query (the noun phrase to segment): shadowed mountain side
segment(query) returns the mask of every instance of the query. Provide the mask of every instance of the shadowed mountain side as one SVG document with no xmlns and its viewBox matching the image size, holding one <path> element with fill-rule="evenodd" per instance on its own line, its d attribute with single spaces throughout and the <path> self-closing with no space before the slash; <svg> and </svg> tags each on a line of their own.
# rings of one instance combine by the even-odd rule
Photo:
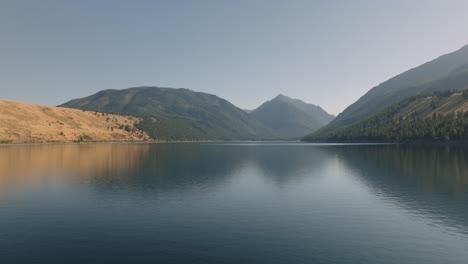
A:
<svg viewBox="0 0 468 264">
<path fill-rule="evenodd" d="M 461 92 L 454 90 L 447 90 L 424 95 L 410 97 L 389 107 L 369 118 L 344 128 L 333 131 L 319 131 L 304 138 L 305 141 L 322 142 L 357 142 L 376 141 L 380 142 L 387 141 L 448 141 L 468 141 L 468 90 Z M 468 78 L 468 71 L 464 74 Z M 458 88 L 455 84 L 453 87 Z"/>
<path fill-rule="evenodd" d="M 320 107 L 315 105 L 309 104 L 297 99 L 293 99 L 283 95 L 279 95 L 271 100 L 266 102 L 252 112 L 251 115 L 253 116 L 263 124 L 276 132 L 277 135 L 282 138 L 287 139 L 299 138 L 309 133 L 317 130 L 330 122 L 334 117 L 326 112 Z"/>
<path fill-rule="evenodd" d="M 329 130 L 334 130 L 349 125 L 366 118 L 378 111 L 409 96 L 417 95 L 420 91 L 417 89 L 411 89 L 412 87 L 435 81 L 456 71 L 468 63 L 468 45 L 452 53 L 444 55 L 434 60 L 412 69 L 388 80 L 373 88 L 354 103 L 348 107 L 334 120 L 327 126 L 323 128 L 324 131 Z"/>
<path fill-rule="evenodd" d="M 104 90 L 88 97 L 72 100 L 60 106 L 66 107 L 111 113 L 125 114 L 143 118 L 142 122 L 138 124 L 138 128 L 144 130 L 153 138 L 159 140 L 202 140 L 265 139 L 274 137 L 274 133 L 245 112 L 225 100 L 214 95 L 192 91 L 187 89 L 179 89 L 152 87 L 139 87 L 120 90 Z"/>
</svg>

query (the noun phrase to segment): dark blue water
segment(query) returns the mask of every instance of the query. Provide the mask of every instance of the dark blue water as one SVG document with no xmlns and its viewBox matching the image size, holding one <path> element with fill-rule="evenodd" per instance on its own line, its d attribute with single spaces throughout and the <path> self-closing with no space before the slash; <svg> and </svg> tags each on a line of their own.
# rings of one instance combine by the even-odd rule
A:
<svg viewBox="0 0 468 264">
<path fill-rule="evenodd" d="M 377 145 L 346 145 L 264 144 L 109 144 L 86 145 L 0 146 L 0 263 L 289 263 L 468 263 L 468 147 Z"/>
</svg>

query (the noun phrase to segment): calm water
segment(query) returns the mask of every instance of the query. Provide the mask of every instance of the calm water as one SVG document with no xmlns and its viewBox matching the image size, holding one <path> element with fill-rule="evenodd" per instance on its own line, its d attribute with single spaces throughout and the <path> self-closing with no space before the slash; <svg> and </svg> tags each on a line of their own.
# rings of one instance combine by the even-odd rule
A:
<svg viewBox="0 0 468 264">
<path fill-rule="evenodd" d="M 380 145 L 316 145 L 279 143 L 275 144 L 119 144 L 32 146 L 0 146 L 0 263 L 263 263 L 464 263 L 468 263 L 468 147 L 456 147 Z"/>
</svg>

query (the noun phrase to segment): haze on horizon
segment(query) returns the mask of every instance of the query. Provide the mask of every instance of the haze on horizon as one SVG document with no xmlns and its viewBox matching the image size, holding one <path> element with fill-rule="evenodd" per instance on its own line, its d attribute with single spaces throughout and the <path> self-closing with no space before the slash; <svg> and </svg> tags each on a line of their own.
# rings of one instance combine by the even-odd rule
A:
<svg viewBox="0 0 468 264">
<path fill-rule="evenodd" d="M 468 2 L 462 0 L 440 1 L 436 0 L 418 1 L 373 1 L 369 0 L 349 1 L 247 1 L 183 1 L 179 0 L 167 1 L 44 1 L 0 0 L 0 73 L 0 98 L 37 104 L 57 105 L 74 98 L 87 96 L 105 89 L 120 89 L 138 86 L 182 87 L 223 97 L 241 108 L 252 109 L 281 93 L 319 106 L 336 115 L 374 86 L 404 71 L 468 44 L 466 31 Z"/>
</svg>

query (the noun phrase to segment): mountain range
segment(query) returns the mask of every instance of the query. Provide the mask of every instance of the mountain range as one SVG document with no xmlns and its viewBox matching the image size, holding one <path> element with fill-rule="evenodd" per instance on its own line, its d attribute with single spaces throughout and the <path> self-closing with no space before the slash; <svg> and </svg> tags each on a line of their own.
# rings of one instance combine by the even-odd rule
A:
<svg viewBox="0 0 468 264">
<path fill-rule="evenodd" d="M 138 87 L 120 90 L 105 90 L 84 98 L 72 100 L 59 106 L 64 107 L 134 116 L 144 119 L 137 126 L 147 132 L 152 138 L 160 140 L 227 140 L 268 139 L 274 137 L 274 133 L 259 123 L 251 116 L 229 102 L 214 95 L 194 91 L 187 89 L 178 89 L 155 87 Z"/>
<path fill-rule="evenodd" d="M 254 110 L 250 114 L 227 101 L 214 95 L 198 92 L 183 88 L 179 89 L 155 87 L 137 87 L 121 90 L 105 90 L 84 98 L 74 99 L 59 106 L 63 107 L 133 116 L 143 119 L 136 126 L 144 131 L 153 138 L 159 140 L 254 140 L 277 139 L 300 137 L 323 126 L 333 118 L 321 108 L 313 105 L 309 105 L 301 101 L 291 99 L 282 95 Z M 268 115 L 265 110 L 269 111 Z"/>
<path fill-rule="evenodd" d="M 468 89 L 468 45 L 452 53 L 441 56 L 431 61 L 402 73 L 376 86 L 347 108 L 335 118 L 320 107 L 281 94 L 252 110 L 242 110 L 226 100 L 214 95 L 182 88 L 178 89 L 152 86 L 131 88 L 119 90 L 104 90 L 86 97 L 72 100 L 61 105 L 57 108 L 24 104 L 5 100 L 0 102 L 0 119 L 3 125 L 0 131 L 0 142 L 34 142 L 79 141 L 85 139 L 89 141 L 143 140 L 184 141 L 215 140 L 252 140 L 301 139 L 308 141 L 323 141 L 327 142 L 346 141 L 358 142 L 365 141 L 450 140 L 468 140 Z M 12 112 L 15 107 L 20 111 Z"/>
</svg>

